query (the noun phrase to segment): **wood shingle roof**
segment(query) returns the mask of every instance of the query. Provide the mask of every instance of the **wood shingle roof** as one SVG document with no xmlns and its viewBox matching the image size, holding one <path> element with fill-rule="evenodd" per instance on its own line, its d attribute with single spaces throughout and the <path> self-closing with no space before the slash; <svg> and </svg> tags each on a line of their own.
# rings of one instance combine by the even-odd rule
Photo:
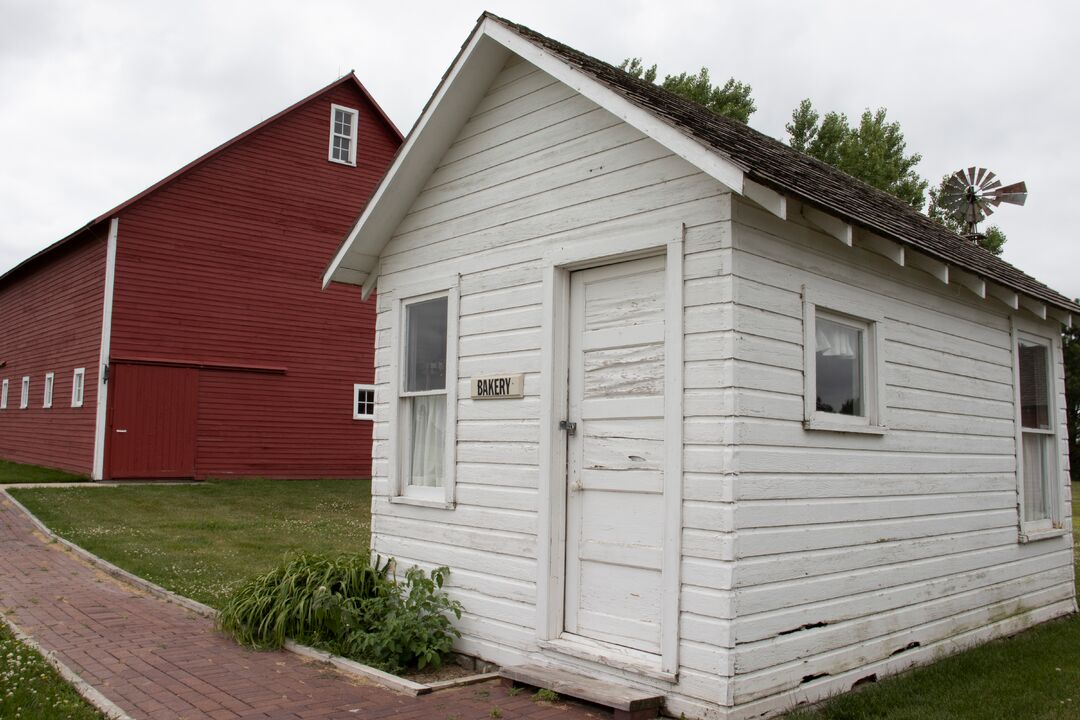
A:
<svg viewBox="0 0 1080 720">
<path fill-rule="evenodd" d="M 739 166 L 752 180 L 856 226 L 904 245 L 926 255 L 1069 312 L 1080 313 L 1080 305 L 1038 281 L 992 253 L 941 226 L 896 197 L 798 151 L 746 125 L 718 115 L 655 84 L 640 80 L 613 66 L 509 20 L 485 12 L 480 21 L 487 17 L 545 50 Z"/>
</svg>

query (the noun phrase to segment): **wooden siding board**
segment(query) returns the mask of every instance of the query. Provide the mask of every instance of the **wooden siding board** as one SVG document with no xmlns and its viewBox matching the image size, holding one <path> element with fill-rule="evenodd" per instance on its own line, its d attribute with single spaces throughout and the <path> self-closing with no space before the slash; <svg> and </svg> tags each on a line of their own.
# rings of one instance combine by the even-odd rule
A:
<svg viewBox="0 0 1080 720">
<path fill-rule="evenodd" d="M 238 364 L 271 364 L 287 368 L 283 376 L 200 370 L 196 476 L 357 477 L 370 475 L 371 422 L 352 420 L 352 384 L 374 381 L 375 300 L 361 303 L 359 289 L 335 285 L 322 292 L 321 277 L 326 261 L 359 213 L 397 149 L 399 139 L 357 87 L 346 82 L 309 101 L 123 211 L 120 226 L 112 342 L 112 356 L 176 357 L 195 361 L 222 360 Z M 344 166 L 326 160 L 331 103 L 359 110 L 357 167 Z"/>
<path fill-rule="evenodd" d="M 0 412 L 0 459 L 46 466 L 89 475 L 92 469 L 107 239 L 107 226 L 96 232 L 88 229 L 81 238 L 67 244 L 26 269 L 5 280 L 0 292 L 0 378 L 9 380 L 8 406 Z M 70 406 L 74 368 L 85 368 L 83 405 L 77 409 Z M 42 408 L 45 373 L 55 372 L 52 408 Z M 30 376 L 29 408 L 20 411 L 21 377 Z"/>
<path fill-rule="evenodd" d="M 927 646 L 981 632 L 1003 614 L 1024 613 L 1031 619 L 1058 615 L 1074 591 L 1065 578 L 1072 573 L 1068 538 L 1018 544 L 1011 337 L 1008 318 L 990 305 L 856 249 L 837 249 L 835 241 L 810 229 L 776 219 L 740 201 L 734 207 L 734 296 L 740 304 L 731 319 L 737 342 L 731 367 L 722 368 L 736 388 L 735 511 L 735 701 L 742 704 L 784 693 L 821 697 L 802 687 L 803 677 L 821 673 L 836 676 L 889 661 L 890 654 L 915 638 Z M 818 288 L 820 298 L 835 290 L 864 300 L 882 315 L 887 432 L 881 436 L 803 430 L 801 354 L 784 354 L 785 343 L 802 348 L 802 286 Z"/>
<path fill-rule="evenodd" d="M 433 273 L 460 276 L 456 509 L 449 511 L 389 502 L 386 482 L 375 482 L 373 542 L 377 553 L 404 549 L 409 558 L 444 563 L 446 542 L 461 542 L 452 560 L 452 593 L 467 571 L 485 593 L 481 580 L 498 580 L 509 572 L 522 581 L 535 578 L 536 568 L 503 564 L 494 541 L 510 532 L 508 543 L 532 542 L 535 547 L 517 557 L 534 559 L 537 534 L 540 393 L 542 270 L 548 253 L 583 241 L 615 247 L 629 236 L 652 235 L 660 246 L 682 222 L 686 224 L 684 268 L 688 277 L 685 320 L 700 327 L 686 350 L 704 361 L 730 355 L 707 326 L 710 310 L 698 310 L 731 295 L 723 284 L 730 257 L 725 189 L 609 114 L 553 85 L 542 73 L 524 74 L 518 62 L 493 81 L 497 97 L 486 100 L 435 171 L 383 255 L 376 360 L 376 381 L 385 384 L 391 357 L 389 299 Z M 701 549 L 682 560 L 686 586 L 700 600 L 681 622 L 709 637 L 727 637 L 727 612 L 711 598 L 732 585 L 731 558 L 713 553 L 706 544 L 718 536 L 706 532 L 690 539 L 688 547 Z M 467 608 L 471 616 L 462 648 L 480 647 L 487 657 L 513 657 L 520 663 L 535 646 L 535 587 L 529 597 L 502 598 L 527 603 L 533 614 L 526 625 L 483 603 Z M 503 372 L 525 373 L 525 398 L 506 402 L 472 402 L 465 391 L 470 375 Z M 703 677 L 731 664 L 725 659 L 710 658 L 705 644 L 681 643 L 688 692 L 682 694 L 677 685 L 670 695 L 693 707 L 689 692 L 702 692 Z M 725 439 L 711 436 L 704 424 L 715 414 L 713 384 L 688 403 L 689 427 L 702 430 L 700 441 L 716 445 Z M 690 499 L 683 510 L 698 525 L 732 524 L 732 506 Z M 375 473 L 385 475 L 386 430 L 376 427 Z M 713 497 L 704 487 L 725 485 L 721 475 L 696 474 L 697 498 Z M 689 452 L 687 468 L 716 466 L 715 455 Z M 461 590 L 459 598 L 468 603 L 471 591 Z M 414 543 L 430 536 L 434 541 L 422 547 Z M 430 528 L 427 537 L 418 537 L 420 528 Z M 707 695 L 715 696 L 716 677 Z"/>
</svg>

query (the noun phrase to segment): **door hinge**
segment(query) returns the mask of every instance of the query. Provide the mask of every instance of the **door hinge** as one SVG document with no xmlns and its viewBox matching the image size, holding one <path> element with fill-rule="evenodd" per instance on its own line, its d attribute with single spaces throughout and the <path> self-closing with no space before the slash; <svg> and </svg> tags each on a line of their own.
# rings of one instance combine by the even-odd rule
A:
<svg viewBox="0 0 1080 720">
<path fill-rule="evenodd" d="M 568 436 L 572 436 L 576 434 L 577 423 L 566 420 L 562 420 L 559 424 L 559 429 L 565 431 Z"/>
</svg>

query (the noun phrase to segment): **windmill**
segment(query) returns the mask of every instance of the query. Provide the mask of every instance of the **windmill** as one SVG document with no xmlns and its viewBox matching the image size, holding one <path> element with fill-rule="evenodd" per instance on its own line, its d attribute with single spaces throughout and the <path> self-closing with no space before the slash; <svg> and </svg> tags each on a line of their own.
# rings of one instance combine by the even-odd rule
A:
<svg viewBox="0 0 1080 720">
<path fill-rule="evenodd" d="M 1026 185 L 1023 181 L 1004 186 L 994 173 L 986 169 L 972 166 L 955 172 L 947 179 L 940 198 L 941 205 L 957 220 L 965 224 L 968 236 L 976 240 L 979 238 L 978 224 L 988 216 L 1003 202 L 1022 206 L 1026 203 L 1027 191 Z"/>
</svg>

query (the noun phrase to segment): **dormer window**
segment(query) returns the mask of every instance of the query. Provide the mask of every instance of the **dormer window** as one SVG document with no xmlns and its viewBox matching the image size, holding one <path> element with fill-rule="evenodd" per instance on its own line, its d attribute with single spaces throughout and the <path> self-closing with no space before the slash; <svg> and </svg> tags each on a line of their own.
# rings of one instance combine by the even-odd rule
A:
<svg viewBox="0 0 1080 720">
<path fill-rule="evenodd" d="M 358 112 L 354 109 L 332 104 L 331 109 L 331 127 L 329 153 L 329 161 L 355 166 L 356 162 L 357 129 L 358 121 Z"/>
</svg>

